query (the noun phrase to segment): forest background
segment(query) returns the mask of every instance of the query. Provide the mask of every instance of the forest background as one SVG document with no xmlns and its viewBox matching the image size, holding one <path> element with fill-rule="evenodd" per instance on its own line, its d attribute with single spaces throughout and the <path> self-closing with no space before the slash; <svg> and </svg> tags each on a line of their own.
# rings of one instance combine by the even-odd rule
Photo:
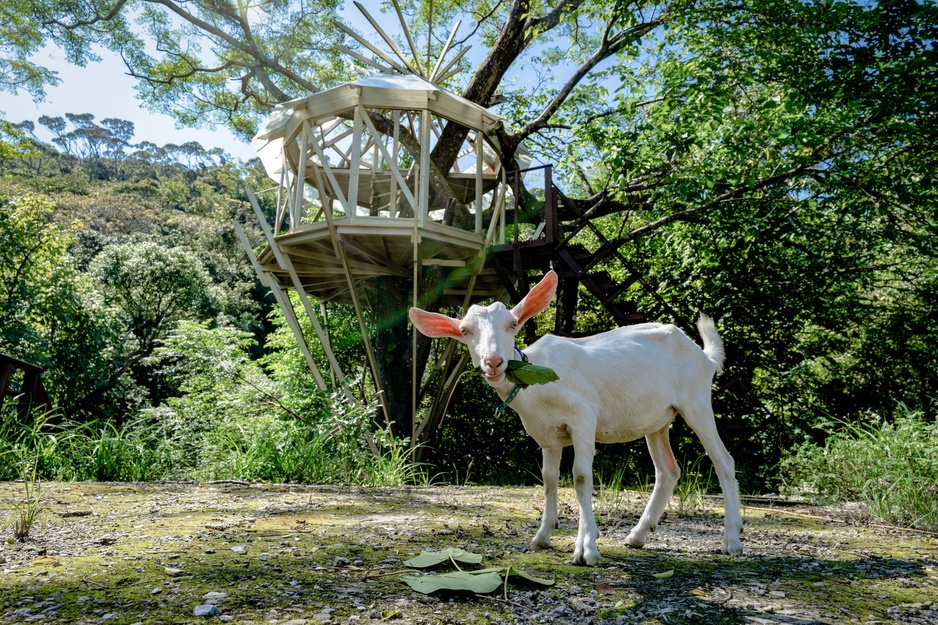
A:
<svg viewBox="0 0 938 625">
<path fill-rule="evenodd" d="M 470 32 L 458 45 L 473 43 L 488 51 L 443 85 L 498 112 L 511 122 L 500 138 L 509 155 L 522 140 L 540 162 L 555 164 L 555 177 L 645 278 L 633 295 L 643 310 L 668 304 L 656 320 L 690 329 L 697 310 L 714 316 L 727 347 L 727 374 L 713 386 L 718 421 L 745 490 L 764 493 L 786 485 L 837 497 L 863 498 L 896 522 L 938 527 L 938 407 L 938 218 L 935 181 L 938 10 L 933 3 L 758 0 L 742 6 L 711 2 L 485 2 L 400 3 L 416 33 L 432 24 L 431 48 L 439 51 L 451 22 L 462 16 Z M 376 415 L 354 312 L 332 306 L 330 331 L 346 371 L 357 371 L 357 402 L 316 386 L 275 304 L 258 282 L 230 226 L 237 219 L 259 243 L 244 187 L 269 188 L 257 161 L 240 162 L 191 142 L 180 146 L 134 143 L 134 124 L 77 111 L 62 118 L 0 121 L 0 351 L 43 366 L 55 411 L 21 418 L 11 400 L 3 406 L 0 480 L 31 475 L 68 479 L 137 480 L 226 478 L 377 484 L 422 481 L 528 483 L 536 481 L 539 452 L 510 412 L 498 419 L 480 378 L 466 376 L 440 429 L 422 443 L 420 463 L 411 463 L 409 443 L 387 435 Z M 147 107 L 172 113 L 183 124 L 220 123 L 248 137 L 275 103 L 350 80 L 347 61 L 337 53 L 336 4 L 308 6 L 283 2 L 88 2 L 15 0 L 1 7 L 0 88 L 41 96 L 57 78 L 29 59 L 44 42 L 55 41 L 79 64 L 93 59 L 93 44 L 120 51 Z M 603 446 L 597 461 L 600 479 L 638 486 L 653 476 L 643 445 Z M 707 483 L 707 465 L 700 447 L 679 421 L 673 435 L 679 458 Z M 599 304 L 583 293 L 576 313 L 579 331 L 611 328 Z M 36 123 L 55 134 L 54 146 L 35 139 Z M 616 276 L 628 271 L 612 258 L 604 269 Z M 554 327 L 547 314 L 538 320 L 540 333 Z M 272 217 L 272 199 L 262 195 L 263 209 Z M 879 501 L 901 491 L 906 499 Z"/>
</svg>

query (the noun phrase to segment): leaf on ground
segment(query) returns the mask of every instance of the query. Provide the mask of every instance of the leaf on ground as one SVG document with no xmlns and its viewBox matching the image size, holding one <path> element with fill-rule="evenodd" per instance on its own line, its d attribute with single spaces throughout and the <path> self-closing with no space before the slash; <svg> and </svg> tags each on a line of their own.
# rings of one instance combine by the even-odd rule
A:
<svg viewBox="0 0 938 625">
<path fill-rule="evenodd" d="M 507 569 L 501 569 L 502 573 L 508 576 L 515 575 L 525 580 L 539 585 L 548 586 L 554 585 L 555 581 L 550 579 L 542 578 L 532 575 L 521 570 L 519 570 L 509 566 Z"/>
<path fill-rule="evenodd" d="M 430 594 L 441 590 L 454 591 L 467 591 L 479 594 L 486 594 L 499 589 L 503 584 L 503 576 L 510 578 L 516 577 L 532 583 L 544 586 L 550 586 L 554 584 L 554 580 L 537 577 L 509 566 L 488 568 L 471 571 L 458 571 L 436 575 L 429 575 L 421 577 L 405 576 L 398 577 L 414 590 L 426 594 Z"/>
<path fill-rule="evenodd" d="M 466 591 L 484 595 L 499 589 L 502 585 L 502 579 L 497 570 L 488 569 L 483 571 L 457 571 L 444 574 L 419 577 L 403 576 L 399 578 L 410 586 L 413 590 L 425 594 L 430 594 L 441 590 L 456 591 Z"/>
<path fill-rule="evenodd" d="M 670 570 L 653 574 L 653 577 L 660 579 L 666 579 L 672 577 L 675 571 L 672 569 Z"/>
<path fill-rule="evenodd" d="M 448 548 L 438 552 L 422 550 L 419 555 L 403 562 L 404 565 L 411 568 L 429 568 L 447 562 L 453 561 L 465 564 L 478 564 L 482 562 L 482 556 L 456 548 Z"/>
</svg>

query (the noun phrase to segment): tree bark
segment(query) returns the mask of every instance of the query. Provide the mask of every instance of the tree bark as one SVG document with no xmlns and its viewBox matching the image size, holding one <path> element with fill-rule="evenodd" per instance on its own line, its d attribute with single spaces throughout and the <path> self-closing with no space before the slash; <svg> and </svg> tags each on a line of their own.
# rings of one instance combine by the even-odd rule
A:
<svg viewBox="0 0 938 625">
<path fill-rule="evenodd" d="M 413 419 L 413 392 L 414 340 L 407 319 L 407 314 L 412 302 L 412 282 L 403 278 L 389 276 L 377 278 L 377 289 L 371 305 L 375 321 L 374 347 L 378 371 L 383 386 L 394 436 L 398 438 L 412 437 Z M 430 352 L 431 340 L 417 332 L 416 373 L 418 394 Z M 421 304 L 426 309 L 434 311 L 439 309 L 439 303 L 431 301 L 425 305 Z"/>
</svg>

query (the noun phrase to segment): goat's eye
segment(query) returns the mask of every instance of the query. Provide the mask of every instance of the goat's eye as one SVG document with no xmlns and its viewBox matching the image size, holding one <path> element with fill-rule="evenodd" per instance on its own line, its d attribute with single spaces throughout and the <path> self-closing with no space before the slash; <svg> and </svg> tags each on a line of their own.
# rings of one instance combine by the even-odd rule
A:
<svg viewBox="0 0 938 625">
<path fill-rule="evenodd" d="M 462 327 L 464 328 L 460 328 L 460 331 L 463 336 L 468 336 L 471 332 L 469 328 L 468 328 Z"/>
<path fill-rule="evenodd" d="M 513 320 L 511 323 L 510 327 L 513 329 L 517 329 L 518 327 L 518 322 L 517 320 Z"/>
</svg>

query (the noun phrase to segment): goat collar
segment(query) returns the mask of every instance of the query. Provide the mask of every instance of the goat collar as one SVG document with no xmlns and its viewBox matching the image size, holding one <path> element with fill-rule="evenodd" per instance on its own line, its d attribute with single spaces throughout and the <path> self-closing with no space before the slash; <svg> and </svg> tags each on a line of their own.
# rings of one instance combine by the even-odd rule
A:
<svg viewBox="0 0 938 625">
<path fill-rule="evenodd" d="M 515 386 L 505 401 L 495 406 L 495 415 L 497 418 L 502 416 L 502 415 L 514 400 L 517 396 L 521 389 L 521 385 L 515 384 Z M 529 362 L 527 357 L 516 345 L 513 349 L 520 355 L 523 362 Z"/>
</svg>

